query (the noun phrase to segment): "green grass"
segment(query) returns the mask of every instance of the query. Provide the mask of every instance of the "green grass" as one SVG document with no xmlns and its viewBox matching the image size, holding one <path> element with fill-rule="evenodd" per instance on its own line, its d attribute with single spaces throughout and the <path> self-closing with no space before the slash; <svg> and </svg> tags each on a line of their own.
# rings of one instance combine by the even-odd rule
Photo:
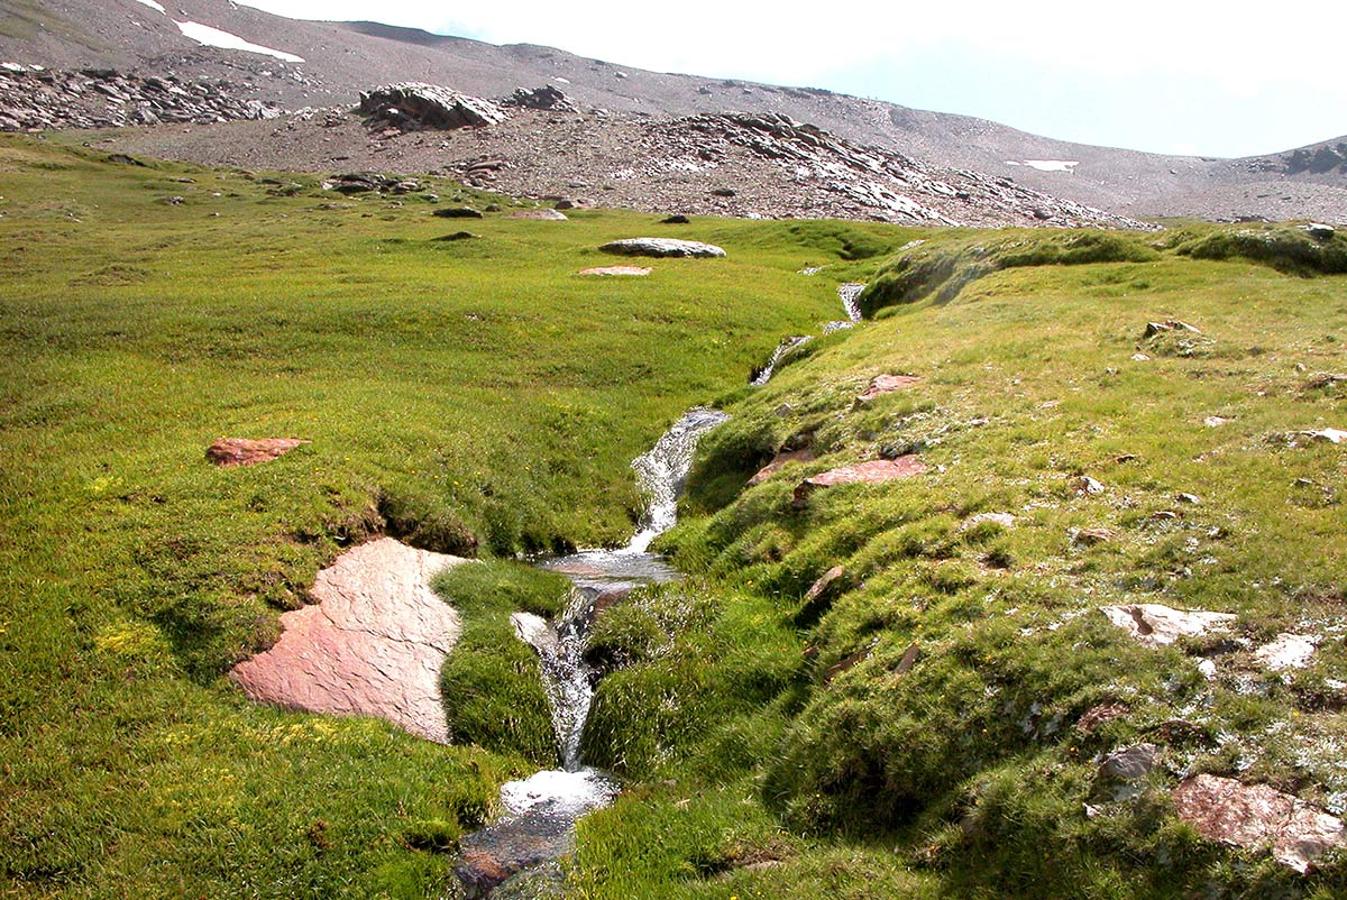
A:
<svg viewBox="0 0 1347 900">
<path fill-rule="evenodd" d="M 518 555 L 624 540 L 641 505 L 628 465 L 689 405 L 719 402 L 734 418 L 704 439 L 679 527 L 660 543 L 690 577 L 611 607 L 597 619 L 588 656 L 602 673 L 583 749 L 626 781 L 620 801 L 582 821 L 566 893 L 583 897 L 1337 896 L 1347 888 L 1341 855 L 1301 879 L 1266 858 L 1209 845 L 1173 817 L 1168 793 L 1184 772 L 1213 772 L 1272 784 L 1339 813 L 1346 802 L 1343 613 L 1347 567 L 1341 496 L 1347 449 L 1286 442 L 1286 433 L 1347 425 L 1347 392 L 1315 374 L 1347 371 L 1347 277 L 1333 274 L 1336 242 L 1307 247 L 1293 224 L 1251 244 L 1239 229 L 1191 224 L 1157 235 L 1019 231 L 922 233 L 878 224 L 698 221 L 686 235 L 727 247 L 727 260 L 658 262 L 650 279 L 581 280 L 600 242 L 651 231 L 653 216 L 578 211 L 568 223 L 476 220 L 474 241 L 435 241 L 452 229 L 420 201 L 333 200 L 308 179 L 157 164 L 130 168 L 28 138 L 0 139 L 0 773 L 0 885 L 30 895 L 428 896 L 450 891 L 450 851 L 495 811 L 498 784 L 556 759 L 532 653 L 511 636 L 509 612 L 556 613 L 565 585 L 518 562 Z M 428 745 L 377 721 L 287 713 L 247 703 L 222 675 L 276 636 L 278 613 L 303 603 L 314 573 L 352 542 L 382 531 L 428 548 L 484 556 L 436 583 L 464 617 L 464 636 L 442 672 L 454 746 Z M 1156 651 L 1134 645 L 1095 609 L 1126 601 L 1236 612 L 1233 640 L 1199 639 Z M 874 321 L 812 344 L 764 389 L 743 384 L 781 338 L 838 317 L 837 281 L 868 280 Z M 818 491 L 801 510 L 791 502 L 799 478 L 838 464 L 918 451 L 932 470 L 906 483 Z M 204 446 L 221 435 L 303 437 L 312 443 L 269 465 L 221 472 L 203 461 Z M 1142 739 L 1162 746 L 1162 767 L 1122 798 L 1095 776 L 1099 755 Z M 1283 678 L 1254 666 L 1252 649 L 1283 630 L 1324 634 L 1314 665 Z M 781 447 L 810 442 L 819 456 L 748 489 L 746 480 Z M 854 400 L 875 373 L 919 374 L 918 385 L 859 407 Z M 846 569 L 831 591 L 806 606 L 807 587 L 834 564 Z M 1203 333 L 1142 337 L 1146 322 L 1189 321 Z M 444 203 L 507 202 L 436 181 Z M 1108 703 L 1122 714 L 1091 730 L 1077 727 L 1085 712 Z M 979 512 L 1013 513 L 1013 526 L 967 524 Z M 1104 529 L 1111 539 L 1088 546 L 1072 539 L 1079 529 Z M 1098 496 L 1074 490 L 1082 474 L 1105 484 Z M 1219 665 L 1214 683 L 1195 669 L 1201 653 Z"/>
</svg>

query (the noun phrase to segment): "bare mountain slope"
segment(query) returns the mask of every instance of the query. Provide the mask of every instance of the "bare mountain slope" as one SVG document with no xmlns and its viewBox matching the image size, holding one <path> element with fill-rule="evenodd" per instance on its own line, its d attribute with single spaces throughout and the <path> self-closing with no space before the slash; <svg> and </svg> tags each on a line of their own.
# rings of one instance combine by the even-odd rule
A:
<svg viewBox="0 0 1347 900">
<path fill-rule="evenodd" d="M 666 118 L 731 111 L 784 114 L 859 144 L 884 146 L 930 163 L 1011 177 L 1026 186 L 1080 203 L 1135 215 L 1318 217 L 1347 220 L 1347 170 L 1319 173 L 1311 180 L 1272 165 L 1151 154 L 1052 140 L 977 118 L 925 111 L 808 88 L 796 88 L 646 71 L 533 45 L 502 46 L 369 22 L 331 23 L 286 19 L 223 0 L 178 0 L 162 11 L 146 0 L 0 0 L 0 63 L 53 68 L 107 67 L 149 74 L 170 72 L 187 79 L 224 79 L 243 96 L 287 108 L 350 106 L 360 90 L 385 82 L 418 81 L 448 85 L 475 96 L 500 97 L 518 88 L 553 83 L 584 107 Z M 245 41 L 258 46 L 253 52 L 203 45 L 183 30 L 201 38 L 202 25 L 211 43 Z"/>
</svg>

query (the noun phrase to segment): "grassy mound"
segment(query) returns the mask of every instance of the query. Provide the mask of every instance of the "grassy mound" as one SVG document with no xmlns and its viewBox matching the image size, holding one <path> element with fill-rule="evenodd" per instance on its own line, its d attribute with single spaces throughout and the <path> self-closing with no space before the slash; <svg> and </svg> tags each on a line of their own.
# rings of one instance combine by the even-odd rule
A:
<svg viewBox="0 0 1347 900">
<path fill-rule="evenodd" d="M 1314 237 L 1306 226 L 1266 224 L 1216 230 L 1179 242 L 1176 247 L 1177 253 L 1199 259 L 1245 259 L 1271 266 L 1279 271 L 1300 275 L 1347 273 L 1347 235 L 1340 230 L 1327 237 Z"/>
<path fill-rule="evenodd" d="M 540 768 L 554 768 L 559 759 L 548 700 L 541 683 L 536 652 L 517 638 L 509 618 L 513 612 L 528 612 L 551 619 L 561 612 L 571 585 L 563 577 L 511 562 L 492 561 L 460 566 L 445 573 L 437 582 L 437 591 L 461 613 L 464 627 L 459 642 L 442 668 L 442 686 L 451 739 L 456 744 L 473 745 L 505 755 L 518 754 Z"/>
</svg>

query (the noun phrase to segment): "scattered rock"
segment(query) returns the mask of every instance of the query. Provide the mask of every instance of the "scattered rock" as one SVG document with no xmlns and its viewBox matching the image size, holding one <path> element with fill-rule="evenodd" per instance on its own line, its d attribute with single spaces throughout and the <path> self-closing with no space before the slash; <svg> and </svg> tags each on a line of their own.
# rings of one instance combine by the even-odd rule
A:
<svg viewBox="0 0 1347 900">
<path fill-rule="evenodd" d="M 1180 819 L 1196 828 L 1204 838 L 1247 849 L 1269 849 L 1276 860 L 1304 875 L 1312 868 L 1314 860 L 1327 851 L 1344 844 L 1343 822 L 1296 797 L 1262 784 L 1247 785 L 1236 780 L 1202 773 L 1180 783 L 1173 793 L 1173 803 Z"/>
<path fill-rule="evenodd" d="M 1206 427 L 1213 428 L 1221 427 L 1229 423 L 1231 420 L 1227 418 L 1219 416 L 1209 416 L 1204 419 L 1204 424 Z"/>
<path fill-rule="evenodd" d="M 436 217 L 447 218 L 472 218 L 479 219 L 484 218 L 484 214 L 480 211 L 470 207 L 462 206 L 458 207 L 444 207 L 436 209 L 431 213 Z"/>
<path fill-rule="evenodd" d="M 1093 496 L 1101 494 L 1106 490 L 1102 483 L 1090 476 L 1081 476 L 1074 481 L 1075 491 L 1079 494 Z"/>
<path fill-rule="evenodd" d="M 548 208 L 518 210 L 510 214 L 508 218 L 517 219 L 552 221 L 567 221 L 568 217 L 562 212 L 556 209 Z"/>
<path fill-rule="evenodd" d="M 1317 373 L 1307 380 L 1306 385 L 1306 389 L 1322 389 L 1331 387 L 1342 384 L 1347 384 L 1347 374 L 1323 372 L 1325 373 Z"/>
<path fill-rule="evenodd" d="M 812 461 L 816 458 L 813 448 L 805 447 L 798 449 L 781 451 L 768 463 L 759 470 L 748 482 L 748 486 L 756 486 L 771 477 L 788 463 L 793 462 L 799 462 L 804 463 Z"/>
<path fill-rule="evenodd" d="M 319 572 L 310 593 L 317 603 L 281 615 L 282 635 L 272 648 L 235 666 L 230 676 L 251 699 L 288 708 L 339 715 L 369 715 L 381 717 L 424 739 L 446 743 L 449 737 L 439 683 L 440 666 L 460 635 L 459 615 L 430 588 L 430 581 L 441 569 L 466 562 L 459 558 L 412 548 L 390 538 L 382 538 L 345 551 L 330 567 Z"/>
<path fill-rule="evenodd" d="M 217 466 L 228 467 L 249 466 L 272 461 L 309 441 L 290 438 L 251 439 L 239 438 L 225 438 L 216 441 L 207 448 L 205 457 Z"/>
<path fill-rule="evenodd" d="M 714 196 L 727 198 L 736 196 L 736 191 L 733 189 L 721 187 L 723 188 L 716 188 L 711 190 L 710 194 Z"/>
<path fill-rule="evenodd" d="M 602 245 L 599 249 L 604 252 L 621 255 L 663 257 L 722 257 L 726 255 L 723 248 L 700 242 L 666 238 L 634 238 L 615 241 Z"/>
<path fill-rule="evenodd" d="M 920 381 L 920 377 L 908 375 L 881 374 L 873 378 L 864 392 L 856 398 L 856 403 L 860 405 L 868 403 L 881 396 L 911 387 Z"/>
<path fill-rule="evenodd" d="M 1158 748 L 1155 744 L 1144 743 L 1115 751 L 1107 755 L 1100 764 L 1098 771 L 1100 778 L 1123 781 L 1136 781 L 1146 776 L 1154 767 L 1158 758 Z"/>
<path fill-rule="evenodd" d="M 985 523 L 993 523 L 1005 528 L 1011 528 L 1015 523 L 1016 519 L 1012 514 L 995 512 L 983 512 L 971 516 L 962 523 L 960 530 L 967 531 Z"/>
<path fill-rule="evenodd" d="M 1196 495 L 1189 493 L 1178 493 L 1175 498 L 1177 502 L 1190 505 L 1201 505 L 1201 499 Z"/>
<path fill-rule="evenodd" d="M 845 568 L 841 565 L 836 565 L 829 569 L 812 584 L 803 597 L 803 605 L 808 606 L 814 604 L 828 591 L 830 587 L 845 575 Z"/>
<path fill-rule="evenodd" d="M 555 202 L 555 210 L 571 210 L 581 208 L 589 204 L 579 199 L 564 198 Z"/>
<path fill-rule="evenodd" d="M 1072 534 L 1072 543 L 1081 546 L 1090 547 L 1109 542 L 1115 538 L 1111 530 L 1104 528 L 1075 529 Z"/>
<path fill-rule="evenodd" d="M 928 471 L 928 467 L 913 453 L 890 460 L 874 460 L 836 468 L 804 479 L 794 490 L 793 501 L 797 508 L 803 507 L 812 493 L 818 489 L 848 484 L 881 484 L 896 480 L 909 478 Z"/>
<path fill-rule="evenodd" d="M 1236 615 L 1197 610 L 1180 610 L 1157 604 L 1136 604 L 1130 605 L 1101 607 L 1100 611 L 1115 625 L 1126 630 L 1143 645 L 1160 646 L 1172 644 L 1181 637 L 1200 636 L 1214 630 L 1223 630 L 1236 619 Z"/>
<path fill-rule="evenodd" d="M 1138 352 L 1131 355 L 1131 360 L 1135 362 L 1143 362 L 1150 361 L 1151 357 L 1144 353 Z"/>
<path fill-rule="evenodd" d="M 1075 730 L 1080 733 L 1088 735 L 1107 722 L 1120 717 L 1128 712 L 1128 707 L 1117 703 L 1106 703 L 1096 705 L 1085 712 L 1075 724 Z"/>
<path fill-rule="evenodd" d="M 647 276 L 651 273 L 652 269 L 648 267 L 626 266 L 609 266 L 605 267 L 592 267 L 581 270 L 578 274 L 584 276 L 615 276 L 642 277 Z"/>
<path fill-rule="evenodd" d="M 1258 648 L 1255 652 L 1255 657 L 1268 668 L 1274 671 L 1305 668 L 1310 664 L 1321 640 L 1319 636 L 1288 633 L 1281 633 L 1271 642 Z"/>
<path fill-rule="evenodd" d="M 467 127 L 481 127 L 498 123 L 506 118 L 504 111 L 490 101 L 466 95 L 446 87 L 421 83 L 408 82 L 381 86 L 361 93 L 358 111 L 373 121 L 386 123 L 405 130 L 430 129 L 446 130 Z"/>
</svg>

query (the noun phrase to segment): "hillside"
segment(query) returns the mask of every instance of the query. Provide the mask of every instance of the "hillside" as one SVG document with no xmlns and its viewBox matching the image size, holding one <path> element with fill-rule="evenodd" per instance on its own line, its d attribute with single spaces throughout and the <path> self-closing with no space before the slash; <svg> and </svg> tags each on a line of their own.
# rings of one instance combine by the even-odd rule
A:
<svg viewBox="0 0 1347 900">
<path fill-rule="evenodd" d="M 140 0 L 115 0 L 100 4 L 6 0 L 0 3 L 0 62 L 65 70 L 102 67 L 226 83 L 231 94 L 293 110 L 309 107 L 350 107 L 361 91 L 383 83 L 417 81 L 446 85 L 474 96 L 493 98 L 545 84 L 558 85 L 584 109 L 600 109 L 619 117 L 675 119 L 692 115 L 733 111 L 790 116 L 860 145 L 876 145 L 933 165 L 1013 178 L 1026 187 L 1073 202 L 1129 216 L 1263 217 L 1347 220 L 1347 174 L 1307 178 L 1248 163 L 1151 154 L 1075 144 L 1028 134 L 987 120 L 920 110 L 803 87 L 786 87 L 647 71 L 538 46 L 501 46 L 369 23 L 321 23 L 286 19 L 220 0 L 187 0 L 174 6 L 172 18 Z M 288 62 L 273 55 L 204 46 L 183 34 L 177 22 L 195 23 L 304 62 Z M 146 144 L 191 159 L 200 157 L 197 144 L 160 134 Z M 336 155 L 357 156 L 368 141 L 349 141 Z"/>
<path fill-rule="evenodd" d="M 712 406 L 730 417 L 702 437 L 675 528 L 655 542 L 686 577 L 597 603 L 584 651 L 598 683 L 583 736 L 583 759 L 617 778 L 622 796 L 580 822 L 571 852 L 532 883 L 532 895 L 604 897 L 1338 896 L 1345 890 L 1343 753 L 1346 670 L 1341 488 L 1347 453 L 1347 237 L 1324 227 L 1198 225 L 1167 231 L 917 229 L 877 223 L 696 218 L 674 227 L 640 211 L 568 210 L 568 218 L 437 176 L 340 197 L 314 177 L 124 159 L 47 138 L 1 135 L 0 446 L 0 886 L 22 896 L 457 896 L 461 848 L 502 812 L 501 783 L 557 763 L 546 699 L 514 614 L 559 617 L 566 583 L 524 560 L 626 541 L 644 518 L 631 466 L 689 407 Z M 433 553 L 478 556 L 433 583 L 462 629 L 438 676 L 449 743 L 421 739 L 377 717 L 304 713 L 250 702 L 227 673 L 277 644 L 284 616 L 322 609 L 331 563 L 385 535 Z M 600 244 L 668 230 L 725 249 L 723 258 L 638 259 L 645 277 L 580 275 L 616 261 Z M 291 438 L 283 456 L 246 467 L 212 465 L 205 448 L 224 438 Z M 859 283 L 865 320 L 839 329 L 839 286 Z M 806 336 L 758 388 L 747 382 L 788 335 Z M 437 217 L 432 210 L 492 204 L 480 217 Z"/>
</svg>

